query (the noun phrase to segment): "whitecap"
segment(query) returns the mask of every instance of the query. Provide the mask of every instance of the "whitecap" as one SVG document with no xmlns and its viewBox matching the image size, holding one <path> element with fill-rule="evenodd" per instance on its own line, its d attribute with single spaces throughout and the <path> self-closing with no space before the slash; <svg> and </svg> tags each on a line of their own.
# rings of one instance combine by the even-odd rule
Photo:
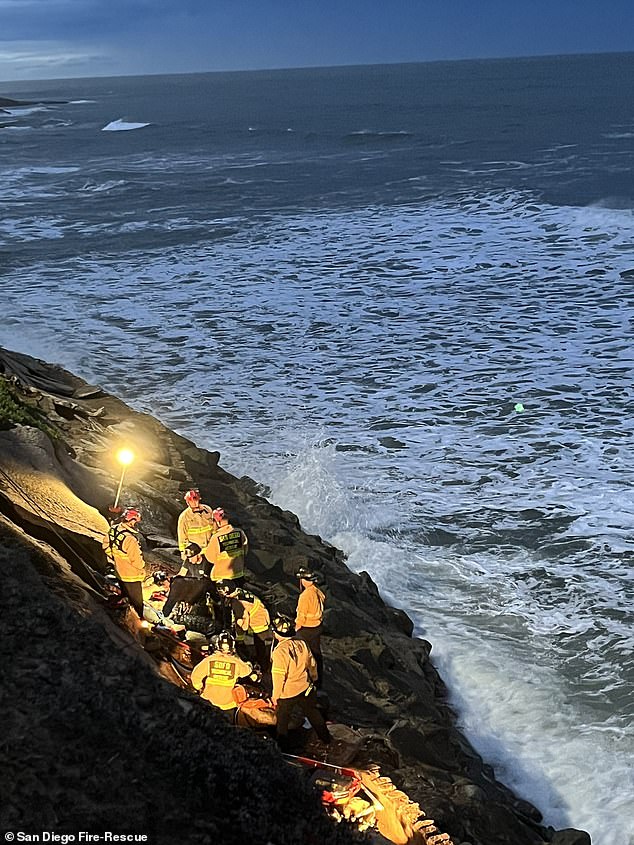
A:
<svg viewBox="0 0 634 845">
<path fill-rule="evenodd" d="M 3 111 L 9 114 L 16 116 L 24 116 L 32 114 L 36 112 L 43 111 L 47 111 L 46 107 L 42 106 L 21 106 L 7 107 L 3 107 Z"/>
<path fill-rule="evenodd" d="M 127 122 L 122 119 L 118 119 L 111 122 L 102 128 L 102 131 L 126 131 L 143 128 L 149 126 L 151 123 L 131 122 Z"/>
<path fill-rule="evenodd" d="M 110 180 L 105 182 L 96 184 L 88 182 L 85 183 L 80 190 L 83 192 L 97 193 L 106 192 L 112 189 L 126 184 L 124 180 Z"/>
</svg>

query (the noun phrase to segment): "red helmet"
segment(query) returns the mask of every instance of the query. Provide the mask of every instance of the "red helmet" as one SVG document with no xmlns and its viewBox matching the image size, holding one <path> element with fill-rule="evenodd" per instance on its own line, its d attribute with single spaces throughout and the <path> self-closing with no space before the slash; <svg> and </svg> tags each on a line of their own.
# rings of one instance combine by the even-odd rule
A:
<svg viewBox="0 0 634 845">
<path fill-rule="evenodd" d="M 135 520 L 140 521 L 142 517 L 140 511 L 133 507 L 127 507 L 123 512 L 121 516 L 122 521 L 130 521 Z"/>
<path fill-rule="evenodd" d="M 201 498 L 200 493 L 198 489 L 190 489 L 185 493 L 184 498 L 188 504 L 194 502 L 200 502 Z"/>
<path fill-rule="evenodd" d="M 212 512 L 212 517 L 214 521 L 218 522 L 222 521 L 225 517 L 225 510 L 221 507 L 216 507 Z"/>
</svg>

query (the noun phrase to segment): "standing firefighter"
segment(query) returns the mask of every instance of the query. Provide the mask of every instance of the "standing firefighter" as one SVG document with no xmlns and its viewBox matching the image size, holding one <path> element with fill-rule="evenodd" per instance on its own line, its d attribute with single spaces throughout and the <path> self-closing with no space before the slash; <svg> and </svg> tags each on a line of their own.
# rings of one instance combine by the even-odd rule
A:
<svg viewBox="0 0 634 845">
<path fill-rule="evenodd" d="M 315 573 L 305 568 L 300 568 L 297 573 L 300 587 L 300 593 L 297 606 L 295 623 L 297 631 L 297 635 L 307 643 L 316 661 L 318 673 L 317 688 L 321 687 L 323 679 L 323 659 L 321 651 L 321 638 L 325 596 L 323 592 L 316 586 L 317 577 Z"/>
<path fill-rule="evenodd" d="M 258 663 L 262 672 L 266 674 L 270 669 L 270 649 L 273 637 L 270 625 L 270 616 L 261 599 L 250 592 L 236 586 L 235 582 L 227 580 L 216 581 L 216 588 L 218 592 L 228 603 L 235 621 L 236 630 L 253 635 L 256 662 Z"/>
<path fill-rule="evenodd" d="M 295 631 L 291 618 L 279 616 L 273 620 L 272 626 L 276 641 L 272 656 L 272 670 L 273 688 L 272 701 L 277 710 L 277 736 L 280 747 L 284 752 L 288 747 L 288 730 L 290 715 L 296 705 L 308 719 L 321 741 L 328 744 L 332 738 L 322 715 L 317 707 L 317 693 L 314 686 L 317 676 L 316 663 L 306 643 L 295 637 Z"/>
<path fill-rule="evenodd" d="M 231 580 L 239 587 L 244 581 L 245 558 L 248 548 L 248 540 L 242 529 L 233 527 L 222 508 L 217 508 L 212 511 L 216 529 L 204 551 L 205 556 L 212 566 L 211 575 L 212 581 Z"/>
<path fill-rule="evenodd" d="M 233 694 L 233 690 L 240 678 L 246 677 L 253 671 L 251 664 L 238 657 L 235 652 L 235 640 L 229 632 L 223 631 L 217 636 L 215 650 L 194 667 L 191 674 L 191 681 L 194 688 L 200 692 L 201 696 L 223 712 L 231 719 L 237 706 Z"/>
<path fill-rule="evenodd" d="M 126 508 L 122 513 L 120 521 L 111 525 L 102 545 L 108 559 L 114 566 L 121 586 L 131 605 L 141 620 L 143 619 L 143 592 L 142 588 L 145 575 L 145 565 L 137 533 L 136 526 L 141 520 L 141 513 L 136 508 Z"/>
<path fill-rule="evenodd" d="M 188 506 L 179 516 L 177 529 L 179 550 L 183 561 L 187 559 L 186 550 L 189 544 L 194 543 L 204 549 L 207 545 L 215 529 L 215 525 L 212 514 L 212 509 L 207 505 L 202 503 L 200 493 L 197 489 L 191 489 L 183 496 Z"/>
</svg>

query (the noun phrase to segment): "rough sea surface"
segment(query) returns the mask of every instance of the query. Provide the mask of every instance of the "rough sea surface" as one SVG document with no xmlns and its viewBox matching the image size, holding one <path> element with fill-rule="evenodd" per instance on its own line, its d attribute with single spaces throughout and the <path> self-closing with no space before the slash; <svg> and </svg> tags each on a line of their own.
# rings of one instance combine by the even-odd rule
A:
<svg viewBox="0 0 634 845">
<path fill-rule="evenodd" d="M 271 500 L 298 513 L 304 527 L 347 551 L 352 569 L 369 571 L 387 598 L 411 613 L 420 634 L 429 638 L 467 734 L 503 780 L 540 807 L 548 824 L 586 828 L 597 845 L 634 844 L 634 465 L 634 214 L 634 54 L 269 72 L 6 83 L 0 96 L 65 102 L 11 109 L 0 117 L 0 233 L 1 303 L 0 344 L 61 363 L 212 449 L 219 448 L 226 469 L 262 481 Z"/>
</svg>

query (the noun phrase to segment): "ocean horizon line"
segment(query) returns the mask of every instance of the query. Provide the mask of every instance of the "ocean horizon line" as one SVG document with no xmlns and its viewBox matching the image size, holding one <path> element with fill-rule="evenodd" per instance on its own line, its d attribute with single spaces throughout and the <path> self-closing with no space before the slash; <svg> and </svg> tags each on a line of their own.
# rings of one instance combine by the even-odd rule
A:
<svg viewBox="0 0 634 845">
<path fill-rule="evenodd" d="M 179 76 L 194 76 L 198 77 L 216 75 L 257 75 L 267 73 L 286 73 L 296 71 L 335 71 L 374 68 L 410 67 L 423 65 L 462 64 L 472 63 L 477 64 L 507 62 L 524 62 L 613 56 L 630 56 L 634 54 L 634 50 L 626 51 L 611 51 L 532 54 L 528 55 L 450 58 L 391 62 L 378 62 L 313 65 L 295 65 L 272 67 L 177 71 L 172 72 L 124 74 L 99 74 L 92 76 L 79 75 L 75 76 L 10 79 L 0 80 L 0 86 L 18 84 L 51 83 L 74 81 L 137 79 L 160 77 L 171 78 Z M 0 90 L 0 95 L 7 93 Z"/>
</svg>

